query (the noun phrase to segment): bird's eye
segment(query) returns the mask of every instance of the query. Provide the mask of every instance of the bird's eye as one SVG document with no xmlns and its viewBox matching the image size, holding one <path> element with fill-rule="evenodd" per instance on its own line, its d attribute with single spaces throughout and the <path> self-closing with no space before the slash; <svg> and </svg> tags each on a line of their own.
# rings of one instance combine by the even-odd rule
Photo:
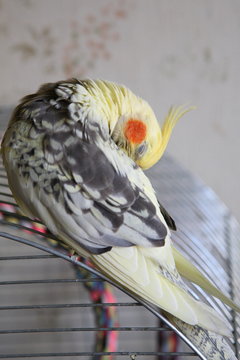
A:
<svg viewBox="0 0 240 360">
<path fill-rule="evenodd" d="M 147 151 L 147 147 L 148 147 L 146 142 L 144 142 L 138 146 L 135 151 L 136 156 L 137 158 L 141 158 L 145 153 Z"/>
</svg>

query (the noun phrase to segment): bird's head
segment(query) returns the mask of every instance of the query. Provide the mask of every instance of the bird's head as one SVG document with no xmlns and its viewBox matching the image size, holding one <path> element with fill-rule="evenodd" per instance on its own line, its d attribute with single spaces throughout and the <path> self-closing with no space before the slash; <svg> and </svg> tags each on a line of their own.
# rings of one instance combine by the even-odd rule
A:
<svg viewBox="0 0 240 360">
<path fill-rule="evenodd" d="M 154 165 L 161 157 L 166 147 L 171 134 L 172 130 L 179 118 L 192 108 L 185 109 L 182 107 L 171 108 L 166 117 L 162 129 L 161 128 L 152 109 L 148 103 L 134 94 L 126 87 L 110 82 L 98 80 L 90 83 L 91 91 L 98 100 L 103 112 L 108 121 L 109 131 L 112 138 L 119 147 L 143 169 L 147 169 Z"/>
<path fill-rule="evenodd" d="M 158 145 L 162 143 L 162 131 L 153 111 L 147 102 L 137 97 L 129 91 L 128 97 L 125 100 L 129 106 L 124 105 L 123 107 L 124 111 L 119 114 L 120 115 L 115 125 L 112 129 L 111 134 L 113 139 L 120 148 L 127 152 L 128 156 L 134 160 L 141 168 L 146 169 L 150 167 L 158 161 L 160 157 L 158 149 Z"/>
</svg>

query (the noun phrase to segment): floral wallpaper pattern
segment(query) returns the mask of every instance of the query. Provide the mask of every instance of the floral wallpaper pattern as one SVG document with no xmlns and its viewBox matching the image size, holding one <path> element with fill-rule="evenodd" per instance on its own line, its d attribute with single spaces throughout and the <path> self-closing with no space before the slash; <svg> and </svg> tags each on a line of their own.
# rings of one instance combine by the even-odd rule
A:
<svg viewBox="0 0 240 360">
<path fill-rule="evenodd" d="M 60 36 L 56 36 L 53 26 L 49 24 L 40 28 L 26 18 L 22 36 L 27 39 L 17 41 L 11 45 L 11 52 L 15 54 L 22 63 L 34 61 L 35 56 L 41 59 L 42 67 L 42 71 L 47 74 L 54 73 L 56 68 L 55 59 L 55 55 L 59 50 L 60 56 L 60 69 L 63 73 L 65 77 L 81 77 L 86 75 L 89 69 L 93 68 L 99 59 L 107 61 L 111 58 L 111 44 L 118 41 L 121 37 L 121 33 L 117 25 L 124 22 L 128 14 L 132 9 L 133 2 L 130 0 L 111 0 L 95 2 L 95 7 L 84 16 L 68 17 L 64 25 L 64 30 L 68 34 L 63 40 Z M 37 1 L 29 0 L 18 0 L 22 7 L 30 8 L 32 12 Z M 8 31 L 8 24 L 3 22 L 0 26 L 0 31 L 2 35 L 6 35 Z M 4 6 L 1 1 L 0 6 Z"/>
</svg>

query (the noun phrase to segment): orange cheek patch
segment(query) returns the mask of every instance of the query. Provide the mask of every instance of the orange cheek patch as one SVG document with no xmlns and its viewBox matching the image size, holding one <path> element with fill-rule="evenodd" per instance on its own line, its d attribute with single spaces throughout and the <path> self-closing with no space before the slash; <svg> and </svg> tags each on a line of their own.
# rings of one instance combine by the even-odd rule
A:
<svg viewBox="0 0 240 360">
<path fill-rule="evenodd" d="M 140 144 L 146 137 L 147 130 L 146 126 L 142 121 L 134 119 L 129 119 L 126 124 L 124 130 L 124 134 L 128 141 L 135 144 Z"/>
</svg>

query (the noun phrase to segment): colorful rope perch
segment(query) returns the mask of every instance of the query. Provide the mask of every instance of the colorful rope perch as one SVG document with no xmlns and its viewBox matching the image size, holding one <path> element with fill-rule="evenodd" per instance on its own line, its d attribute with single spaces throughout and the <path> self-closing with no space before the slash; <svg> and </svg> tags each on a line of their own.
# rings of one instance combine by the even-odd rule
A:
<svg viewBox="0 0 240 360">
<path fill-rule="evenodd" d="M 92 281 L 84 283 L 84 285 L 88 291 L 91 299 L 94 304 L 115 303 L 116 299 L 112 291 L 111 285 L 105 282 L 101 281 L 96 282 Z M 104 328 L 117 327 L 119 326 L 117 312 L 116 307 L 112 306 L 100 306 L 94 308 L 95 322 L 97 327 Z M 99 331 L 96 333 L 95 348 L 95 352 L 113 352 L 117 351 L 118 335 L 118 331 Z M 81 268 L 75 267 L 77 278 L 83 278 L 94 277 L 90 273 Z M 113 359 L 113 356 L 107 355 L 109 356 L 93 357 L 94 360 L 98 359 L 105 360 Z M 81 258 L 80 257 L 80 261 L 85 263 L 89 266 L 91 266 L 88 260 Z"/>
<path fill-rule="evenodd" d="M 171 352 L 176 353 L 179 351 L 180 343 L 179 338 L 176 333 L 172 332 L 167 332 L 161 331 L 157 333 L 157 350 L 158 352 L 162 352 L 171 353 Z M 168 355 L 163 356 L 165 357 L 159 356 L 158 359 L 161 360 L 176 360 L 180 359 L 179 356 L 175 355 L 176 356 Z M 164 321 L 159 320 L 159 327 L 163 327 L 166 325 L 162 322 Z"/>
</svg>

